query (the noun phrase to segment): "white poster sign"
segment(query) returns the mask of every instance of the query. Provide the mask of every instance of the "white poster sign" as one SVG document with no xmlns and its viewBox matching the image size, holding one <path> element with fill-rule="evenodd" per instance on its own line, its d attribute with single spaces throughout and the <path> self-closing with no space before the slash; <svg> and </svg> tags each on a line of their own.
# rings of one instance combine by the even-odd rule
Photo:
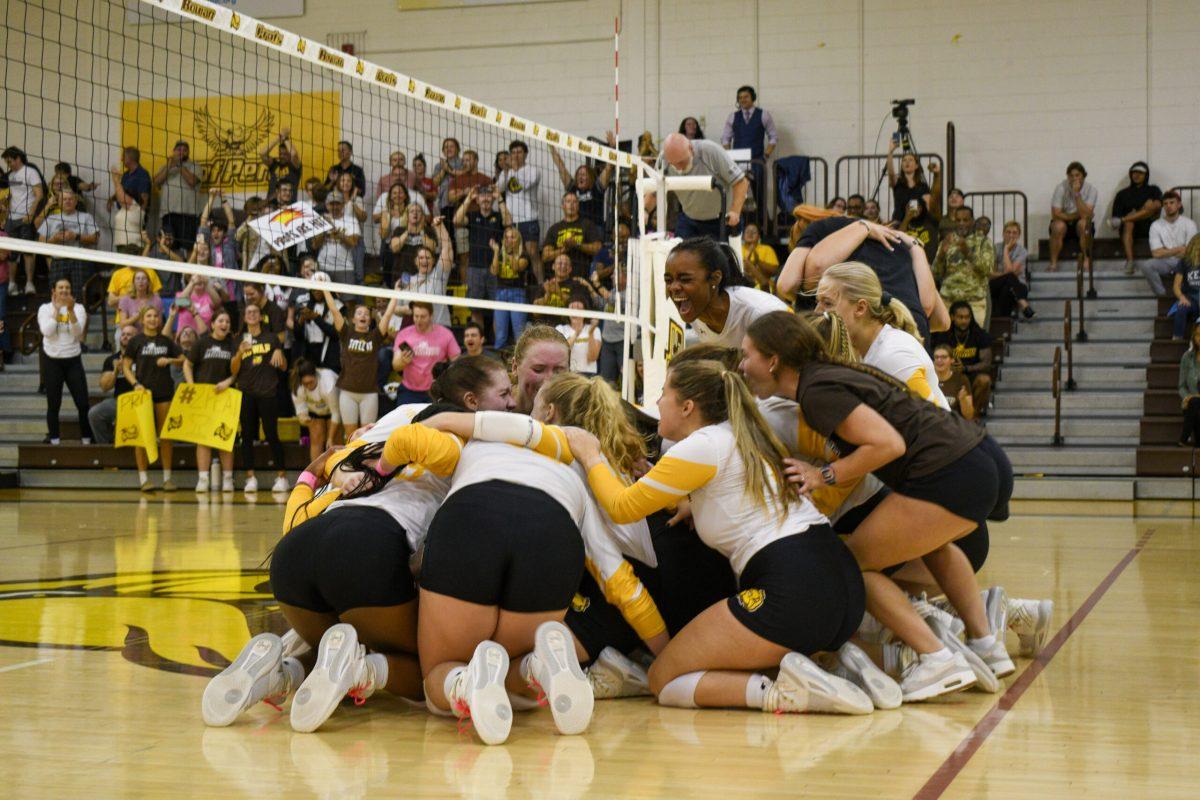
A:
<svg viewBox="0 0 1200 800">
<path fill-rule="evenodd" d="M 333 230 L 333 224 L 323 217 L 307 202 L 298 202 L 248 221 L 249 227 L 277 252 L 311 238 Z"/>
</svg>

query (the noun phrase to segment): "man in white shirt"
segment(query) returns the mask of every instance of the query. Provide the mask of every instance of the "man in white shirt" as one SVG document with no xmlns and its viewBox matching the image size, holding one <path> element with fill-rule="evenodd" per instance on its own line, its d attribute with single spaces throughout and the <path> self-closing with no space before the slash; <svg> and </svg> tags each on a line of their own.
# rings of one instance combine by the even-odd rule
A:
<svg viewBox="0 0 1200 800">
<path fill-rule="evenodd" d="M 539 247 L 541 235 L 537 202 L 540 173 L 536 168 L 525 163 L 528 156 L 528 147 L 523 141 L 515 140 L 509 145 L 510 167 L 500 173 L 497 183 L 504 198 L 512 219 L 523 239 L 526 251 L 535 275 L 539 283 L 543 281 L 543 268 Z"/>
<path fill-rule="evenodd" d="M 72 247 L 95 248 L 99 240 L 99 230 L 92 215 L 78 210 L 78 197 L 72 189 L 65 188 L 60 192 L 61 209 L 47 217 L 38 229 L 39 241 L 46 243 Z M 62 277 L 70 281 L 72 293 L 82 298 L 84 283 L 92 269 L 91 263 L 73 259 L 55 259 L 51 261 L 50 276 L 51 287 Z"/>
<path fill-rule="evenodd" d="M 190 149 L 188 143 L 181 140 L 176 143 L 170 157 L 154 176 L 153 185 L 161 191 L 162 228 L 172 233 L 176 242 L 190 252 L 195 242 L 202 205 L 200 196 L 201 170 L 196 163 L 190 161 Z"/>
<path fill-rule="evenodd" d="M 1085 265 L 1090 268 L 1091 241 L 1094 234 L 1093 220 L 1099 197 L 1097 189 L 1085 180 L 1087 173 L 1082 164 L 1076 161 L 1068 165 L 1066 179 L 1056 186 L 1052 197 L 1051 221 L 1049 230 L 1050 238 L 1050 271 L 1056 271 L 1059 255 L 1067 239 L 1076 239 L 1085 257 Z"/>
<path fill-rule="evenodd" d="M 1181 195 L 1173 189 L 1163 194 L 1163 216 L 1151 224 L 1149 238 L 1152 258 L 1141 263 L 1140 267 L 1155 294 L 1161 296 L 1168 294 L 1162 279 L 1173 274 L 1192 237 L 1197 236 L 1197 225 L 1191 218 L 1182 215 Z"/>
<path fill-rule="evenodd" d="M 11 237 L 28 240 L 35 240 L 37 235 L 33 225 L 34 216 L 45 195 L 44 181 L 39 171 L 28 164 L 25 153 L 15 146 L 9 146 L 3 151 L 2 156 L 7 172 L 7 180 L 11 195 L 8 221 L 4 231 Z M 35 294 L 33 279 L 36 255 L 32 254 L 23 254 L 26 276 L 24 293 Z M 14 265 L 14 273 L 11 277 L 9 294 L 16 297 L 23 293 L 19 274 Z"/>
<path fill-rule="evenodd" d="M 312 245 L 318 252 L 317 261 L 320 269 L 327 273 L 333 282 L 354 284 L 354 270 L 353 249 L 361 239 L 361 227 L 353 214 L 346 212 L 345 200 L 341 192 L 335 190 L 329 193 L 326 199 L 327 212 L 326 217 L 334 226 L 334 230 L 322 236 L 316 237 L 312 240 Z"/>
</svg>

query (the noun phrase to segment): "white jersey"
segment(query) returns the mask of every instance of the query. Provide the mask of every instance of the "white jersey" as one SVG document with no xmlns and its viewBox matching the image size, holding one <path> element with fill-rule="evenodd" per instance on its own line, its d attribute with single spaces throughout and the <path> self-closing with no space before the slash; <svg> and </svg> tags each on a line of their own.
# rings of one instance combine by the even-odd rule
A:
<svg viewBox="0 0 1200 800">
<path fill-rule="evenodd" d="M 464 447 L 451 480 L 450 495 L 468 486 L 493 480 L 500 480 L 538 489 L 549 495 L 564 507 L 578 527 L 583 525 L 586 514 L 592 513 L 591 497 L 586 486 L 571 468 L 551 458 L 512 444 L 487 442 L 472 440 Z"/>
<path fill-rule="evenodd" d="M 691 327 L 699 341 L 728 347 L 740 348 L 746 331 L 752 322 L 758 318 L 772 312 L 789 310 L 787 305 L 778 297 L 750 287 L 734 286 L 724 290 L 729 299 L 729 309 L 724 328 L 719 332 L 715 332 L 699 319 L 692 322 Z"/>
<path fill-rule="evenodd" d="M 450 482 L 425 470 L 420 476 L 410 480 L 393 480 L 378 492 L 363 497 L 346 500 L 338 500 L 329 510 L 352 506 L 372 507 L 381 509 L 393 517 L 405 531 L 412 552 L 416 553 L 426 536 L 430 522 L 447 495 Z"/>
<path fill-rule="evenodd" d="M 939 386 L 934 365 L 928 353 L 912 335 L 885 324 L 862 359 L 863 363 L 881 371 L 903 382 L 914 392 L 945 410 L 950 411 L 950 406 Z"/>
<path fill-rule="evenodd" d="M 359 441 L 370 443 L 385 442 L 392 432 L 412 422 L 413 418 L 430 404 L 424 403 L 402 404 L 379 419 L 372 428 L 359 437 Z"/>
</svg>

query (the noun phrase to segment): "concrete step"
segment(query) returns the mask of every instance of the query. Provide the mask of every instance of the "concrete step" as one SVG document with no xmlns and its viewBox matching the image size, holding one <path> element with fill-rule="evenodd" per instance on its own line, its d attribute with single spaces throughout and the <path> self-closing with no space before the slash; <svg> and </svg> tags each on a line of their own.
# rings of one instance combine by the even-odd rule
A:
<svg viewBox="0 0 1200 800">
<path fill-rule="evenodd" d="M 1086 299 L 1084 306 L 1084 321 L 1100 318 L 1117 317 L 1134 319 L 1155 318 L 1159 312 L 1157 300 L 1152 297 L 1116 298 L 1102 297 L 1098 299 Z M 1067 299 L 1072 300 L 1072 318 L 1078 320 L 1078 305 L 1074 300 L 1074 294 L 1070 298 L 1038 297 L 1032 294 L 1030 300 L 1037 314 L 1032 321 L 1057 320 L 1060 325 L 1064 312 L 1064 304 Z M 1019 323 L 1019 328 L 1031 321 L 1023 319 Z"/>
<path fill-rule="evenodd" d="M 1123 418 L 1090 416 L 1064 417 L 1062 421 L 1062 434 L 1069 439 L 1102 439 L 1108 435 L 1124 439 L 1137 439 L 1139 432 L 1139 417 L 1131 415 Z M 997 415 L 989 416 L 987 420 L 987 429 L 997 440 L 1040 437 L 1047 441 L 1053 434 L 1053 412 L 1045 416 L 1024 416 L 1016 415 L 1005 417 Z"/>
<path fill-rule="evenodd" d="M 1155 318 L 1149 317 L 1132 319 L 1125 317 L 1116 318 L 1101 316 L 1089 320 L 1085 317 L 1085 329 L 1090 339 L 1134 339 L 1147 342 L 1154 338 Z M 1063 322 L 1061 318 L 1034 317 L 1036 318 L 1022 322 L 1017 335 L 1012 338 L 1014 343 L 1030 340 L 1061 340 L 1063 333 Z M 1078 320 L 1072 325 L 1072 337 L 1078 332 Z"/>
<path fill-rule="evenodd" d="M 39 383 L 39 375 L 34 371 L 23 371 L 10 374 L 7 369 L 0 377 L 0 398 L 8 395 L 29 394 L 36 394 Z M 88 375 L 90 390 L 96 393 L 100 393 L 99 380 L 100 373 L 98 369 Z M 0 399 L 0 404 L 4 400 Z"/>
<path fill-rule="evenodd" d="M 1056 467 L 1078 466 L 1103 467 L 1120 467 L 1129 468 L 1131 475 L 1137 457 L 1134 447 L 1089 446 L 1068 444 L 1060 447 L 1039 444 L 1024 446 L 1020 445 L 1008 446 L 1004 448 L 1014 468 L 1035 466 Z"/>
<path fill-rule="evenodd" d="M 1096 365 L 1075 365 L 1073 372 L 1078 388 L 1085 390 L 1096 390 L 1110 387 L 1123 389 L 1146 388 L 1146 371 L 1144 366 L 1115 367 Z M 1049 388 L 1051 379 L 1051 364 L 1013 364 L 1006 361 L 1002 369 L 1000 382 L 997 389 L 997 394 L 1017 389 L 1030 389 Z M 1065 365 L 1062 379 L 1066 379 Z"/>
<path fill-rule="evenodd" d="M 1149 341 L 1104 341 L 1090 340 L 1086 342 L 1072 342 L 1072 352 L 1075 363 L 1112 364 L 1149 364 Z M 1005 357 L 1005 365 L 1015 363 L 1052 364 L 1055 347 L 1062 347 L 1061 339 L 1055 340 L 1029 340 L 1018 336 L 1010 346 L 1009 352 Z M 1063 357 L 1065 362 L 1066 354 L 1064 350 Z"/>
<path fill-rule="evenodd" d="M 4 468 L 11 469 L 16 468 L 18 461 L 18 446 L 14 444 L 8 444 L 0 443 L 0 468 Z"/>
<path fill-rule="evenodd" d="M 1017 477 L 1014 481 L 1013 499 L 1022 500 L 1099 500 L 1132 501 L 1134 497 L 1134 482 L 1131 478 L 1105 477 L 1097 477 L 1084 479 L 1045 476 L 1043 477 Z"/>
<path fill-rule="evenodd" d="M 1069 411 L 1096 414 L 1109 414 L 1120 411 L 1141 412 L 1143 405 L 1143 391 L 1139 389 L 1135 391 L 1085 391 L 1065 392 L 1062 396 L 1062 407 L 1065 413 Z M 994 397 L 994 405 L 997 411 L 1007 410 L 1024 412 L 1026 410 L 1048 410 L 1052 412 L 1055 406 L 1055 401 L 1048 386 L 1042 390 L 1000 390 Z"/>
<path fill-rule="evenodd" d="M 29 373 L 38 374 L 38 355 L 35 353 L 27 356 L 18 355 L 15 362 L 6 366 L 4 372 L 0 374 L 0 384 L 8 378 L 17 375 Z M 89 374 L 100 370 L 109 353 L 97 349 L 83 354 L 83 361 L 85 369 Z"/>
</svg>

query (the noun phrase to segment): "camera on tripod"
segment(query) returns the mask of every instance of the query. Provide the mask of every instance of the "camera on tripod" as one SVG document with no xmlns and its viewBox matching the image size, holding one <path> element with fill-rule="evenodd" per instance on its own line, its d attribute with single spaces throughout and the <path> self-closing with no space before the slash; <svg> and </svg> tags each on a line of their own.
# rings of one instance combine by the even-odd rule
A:
<svg viewBox="0 0 1200 800">
<path fill-rule="evenodd" d="M 909 107 L 915 104 L 915 99 L 910 98 L 891 101 L 892 105 L 891 115 L 897 122 L 897 130 L 893 137 L 897 144 L 902 146 L 906 153 L 915 150 L 908 124 Z"/>
</svg>

